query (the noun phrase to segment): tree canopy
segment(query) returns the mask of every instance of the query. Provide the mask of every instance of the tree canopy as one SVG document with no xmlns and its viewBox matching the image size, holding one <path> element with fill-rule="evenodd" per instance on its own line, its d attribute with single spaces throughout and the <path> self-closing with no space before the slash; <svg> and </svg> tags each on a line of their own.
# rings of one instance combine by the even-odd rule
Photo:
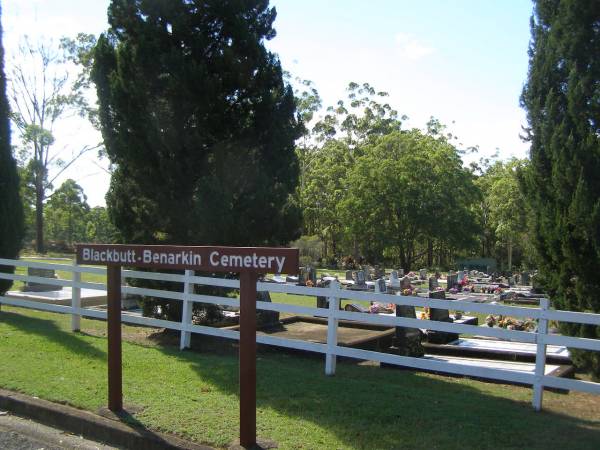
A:
<svg viewBox="0 0 600 450">
<path fill-rule="evenodd" d="M 92 76 L 98 91 L 100 120 L 107 153 L 114 167 L 107 203 L 112 220 L 128 242 L 196 243 L 241 245 L 282 244 L 298 237 L 300 229 L 300 212 L 291 197 L 298 180 L 298 166 L 293 143 L 302 130 L 296 119 L 293 91 L 283 81 L 280 63 L 275 55 L 266 50 L 263 42 L 274 37 L 273 23 L 276 13 L 266 0 L 241 2 L 220 0 L 156 2 L 113 0 L 108 11 L 109 31 L 101 36 L 95 49 Z"/>
<path fill-rule="evenodd" d="M 522 95 L 522 102 L 527 111 L 529 125 L 528 136 L 531 142 L 531 168 L 524 173 L 523 184 L 534 212 L 533 233 L 541 277 L 556 307 L 571 310 L 600 312 L 598 268 L 600 264 L 600 142 L 600 27 L 600 3 L 570 0 L 537 0 L 531 23 L 531 42 L 528 80 Z M 574 360 L 578 365 L 590 368 L 596 376 L 600 376 L 600 357 L 599 353 L 573 351 Z M 590 338 L 600 338 L 600 327 L 564 323 L 560 325 L 565 332 Z"/>
<path fill-rule="evenodd" d="M 349 172 L 346 195 L 340 206 L 342 216 L 353 238 L 368 245 L 371 253 L 387 256 L 398 261 L 403 268 L 411 269 L 419 252 L 426 249 L 429 241 L 457 248 L 468 247 L 478 229 L 469 208 L 476 196 L 476 191 L 471 173 L 462 167 L 462 162 L 455 148 L 443 139 L 437 139 L 415 130 L 401 132 L 393 132 L 372 145 L 366 147 L 363 155 L 358 158 Z"/>
</svg>

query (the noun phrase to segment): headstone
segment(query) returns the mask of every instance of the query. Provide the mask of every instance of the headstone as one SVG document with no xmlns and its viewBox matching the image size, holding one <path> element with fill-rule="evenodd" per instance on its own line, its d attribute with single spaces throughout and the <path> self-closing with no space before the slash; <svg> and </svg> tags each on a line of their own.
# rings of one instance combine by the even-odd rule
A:
<svg viewBox="0 0 600 450">
<path fill-rule="evenodd" d="M 356 272 L 356 284 L 359 286 L 363 286 L 366 284 L 366 280 L 364 271 L 360 270 Z"/>
<path fill-rule="evenodd" d="M 353 272 L 351 271 L 346 271 L 345 274 L 345 279 L 351 281 L 353 280 Z"/>
<path fill-rule="evenodd" d="M 400 327 L 395 327 L 395 335 L 392 341 L 392 347 L 390 350 L 397 354 L 405 356 L 418 357 L 424 356 L 425 352 L 421 342 L 423 337 L 422 333 L 418 328 Z M 410 305 L 396 305 L 396 316 L 399 317 L 416 318 L 415 307 Z"/>
<path fill-rule="evenodd" d="M 375 279 L 385 278 L 385 270 L 379 266 L 375 266 L 374 271 L 374 275 Z"/>
<path fill-rule="evenodd" d="M 328 308 L 329 306 L 329 302 L 326 296 L 317 296 L 317 308 Z M 319 280 L 316 285 L 316 287 L 322 288 L 326 288 L 330 286 L 331 280 Z M 339 298 L 338 301 L 338 308 L 340 308 L 341 304 L 341 298 Z"/>
<path fill-rule="evenodd" d="M 312 267 L 309 267 L 309 271 L 308 275 L 311 282 L 312 282 L 313 286 L 316 286 L 317 282 L 317 278 L 316 269 Z"/>
<path fill-rule="evenodd" d="M 309 280 L 309 268 L 307 267 L 300 267 L 300 271 L 299 275 L 298 284 L 302 286 L 305 286 L 307 281 Z"/>
<path fill-rule="evenodd" d="M 451 333 L 433 330 L 427 330 L 427 336 L 428 342 L 436 344 L 446 344 L 458 339 L 459 335 L 455 333 Z M 430 320 L 442 322 L 454 322 L 450 317 L 448 309 L 430 308 L 430 312 L 429 314 Z M 434 291 L 429 293 L 429 298 L 440 299 L 445 299 L 445 291 Z"/>
<path fill-rule="evenodd" d="M 530 284 L 530 273 L 527 271 L 523 272 L 522 273 L 522 284 L 526 286 L 529 286 Z"/>
<path fill-rule="evenodd" d="M 511 287 L 515 286 L 515 278 L 514 276 L 510 276 L 509 278 L 508 276 L 508 285 Z"/>
<path fill-rule="evenodd" d="M 375 286 L 375 292 L 378 293 L 386 293 L 387 291 L 386 283 L 384 278 L 380 278 L 376 281 Z"/>
<path fill-rule="evenodd" d="M 57 291 L 62 290 L 62 286 L 27 281 L 21 289 L 22 291 L 35 292 L 40 292 Z M 47 269 L 31 267 L 27 267 L 27 272 L 28 276 L 32 276 L 53 279 L 57 279 L 54 269 Z"/>
<path fill-rule="evenodd" d="M 279 318 L 279 311 L 261 310 L 257 310 L 257 327 L 264 328 L 271 328 L 280 325 Z M 269 291 L 257 291 L 257 301 L 267 302 L 271 303 L 271 299 Z"/>
<path fill-rule="evenodd" d="M 398 275 L 399 277 L 403 277 L 405 274 L 405 272 L 403 268 L 399 268 L 401 269 L 398 269 Z"/>
<path fill-rule="evenodd" d="M 429 278 L 429 290 L 431 291 L 435 291 L 439 286 L 438 279 L 434 276 L 430 277 Z"/>
<path fill-rule="evenodd" d="M 411 279 L 407 276 L 405 276 L 400 279 L 400 288 L 403 289 L 409 289 L 412 287 L 411 284 Z"/>
<path fill-rule="evenodd" d="M 427 278 L 427 269 L 420 269 L 419 272 L 419 279 L 422 280 L 426 280 Z"/>
<path fill-rule="evenodd" d="M 389 277 L 390 283 L 390 287 L 397 289 L 400 288 L 400 280 L 398 277 L 398 272 L 395 270 L 393 270 L 390 275 L 390 279 Z"/>
<path fill-rule="evenodd" d="M 458 274 L 454 274 L 451 272 L 449 272 L 447 276 L 447 288 L 450 289 L 451 289 L 457 286 L 458 284 Z"/>
<path fill-rule="evenodd" d="M 366 281 L 370 281 L 371 277 L 370 279 L 371 274 L 370 267 L 368 266 L 363 266 L 362 269 L 364 274 L 365 280 Z"/>
<path fill-rule="evenodd" d="M 464 271 L 458 271 L 457 274 L 457 282 L 459 283 L 463 280 L 465 275 Z"/>
</svg>

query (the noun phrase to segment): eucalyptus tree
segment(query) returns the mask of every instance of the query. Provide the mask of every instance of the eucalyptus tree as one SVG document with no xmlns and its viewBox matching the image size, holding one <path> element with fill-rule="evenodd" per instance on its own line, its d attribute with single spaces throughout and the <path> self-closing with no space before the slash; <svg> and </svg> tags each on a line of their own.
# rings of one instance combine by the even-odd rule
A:
<svg viewBox="0 0 600 450">
<path fill-rule="evenodd" d="M 470 207 L 475 189 L 471 172 L 464 168 L 458 151 L 444 139 L 425 135 L 417 130 L 394 132 L 365 147 L 363 155 L 358 157 L 348 173 L 346 194 L 338 207 L 350 234 L 360 237 L 359 241 L 374 258 L 380 254 L 410 270 L 415 260 L 425 254 L 428 240 L 435 240 L 451 248 L 463 248 L 472 245 L 477 228 L 475 219 Z"/>
<path fill-rule="evenodd" d="M 9 75 L 9 93 L 12 109 L 12 121 L 19 133 L 21 144 L 21 161 L 33 188 L 35 199 L 34 208 L 35 212 L 36 250 L 40 253 L 45 252 L 44 237 L 44 207 L 47 195 L 52 189 L 53 182 L 70 166 L 85 153 L 101 147 L 99 143 L 69 149 L 71 153 L 66 156 L 64 150 L 55 147 L 55 128 L 59 122 L 83 111 L 86 104 L 84 86 L 78 85 L 70 75 L 67 54 L 62 46 L 57 46 L 50 40 L 41 39 L 34 43 L 24 36 L 19 48 L 18 52 L 11 64 Z"/>
</svg>

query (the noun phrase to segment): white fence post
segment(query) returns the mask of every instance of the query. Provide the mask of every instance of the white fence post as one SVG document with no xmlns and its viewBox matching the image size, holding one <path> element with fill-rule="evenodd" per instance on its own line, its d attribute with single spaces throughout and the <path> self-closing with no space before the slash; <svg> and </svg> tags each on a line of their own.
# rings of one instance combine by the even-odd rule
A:
<svg viewBox="0 0 600 450">
<path fill-rule="evenodd" d="M 548 330 L 548 321 L 545 314 L 549 307 L 549 299 L 544 298 L 540 300 L 540 308 L 542 312 L 542 317 L 538 320 L 537 341 L 536 365 L 535 370 L 535 380 L 533 388 L 533 399 L 532 403 L 535 410 L 540 411 L 542 407 L 543 393 L 543 378 L 545 374 L 546 354 L 546 337 Z"/>
<path fill-rule="evenodd" d="M 72 299 L 71 306 L 73 309 L 71 316 L 71 327 L 72 331 L 80 331 L 80 327 L 81 317 L 80 313 L 81 303 L 81 288 L 75 284 L 81 282 L 81 273 L 77 270 L 79 266 L 76 261 L 73 262 L 72 279 L 73 282 L 72 287 Z"/>
<path fill-rule="evenodd" d="M 193 283 L 191 283 L 190 278 L 194 275 L 194 271 L 190 270 L 185 270 L 184 281 L 184 295 L 182 307 L 182 325 L 186 326 L 191 324 L 193 302 L 189 298 L 189 294 L 193 294 Z M 180 350 L 190 347 L 191 336 L 191 332 L 182 329 L 180 336 Z"/>
<path fill-rule="evenodd" d="M 336 365 L 336 356 L 334 352 L 338 342 L 337 331 L 338 333 L 338 319 L 336 318 L 336 314 L 339 307 L 339 297 L 333 296 L 328 298 L 329 304 L 328 319 L 327 348 L 325 370 L 325 374 L 330 376 L 335 375 Z M 339 290 L 340 286 L 339 282 L 334 280 L 330 282 L 329 288 Z"/>
</svg>

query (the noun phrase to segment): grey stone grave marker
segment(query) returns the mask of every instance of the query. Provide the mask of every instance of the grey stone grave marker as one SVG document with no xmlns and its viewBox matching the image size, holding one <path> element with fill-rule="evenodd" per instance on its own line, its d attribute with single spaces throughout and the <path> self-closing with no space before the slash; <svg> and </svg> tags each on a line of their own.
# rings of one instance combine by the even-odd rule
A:
<svg viewBox="0 0 600 450">
<path fill-rule="evenodd" d="M 456 287 L 458 284 L 458 274 L 454 274 L 451 272 L 449 272 L 447 276 L 447 288 L 450 289 Z"/>
<path fill-rule="evenodd" d="M 419 279 L 422 280 L 426 280 L 427 278 L 427 269 L 420 269 L 419 272 Z"/>
<path fill-rule="evenodd" d="M 386 283 L 384 278 L 380 278 L 376 281 L 375 286 L 375 292 L 378 293 L 386 293 L 387 291 Z"/>
<path fill-rule="evenodd" d="M 279 311 L 261 310 L 257 310 L 257 327 L 270 328 L 280 325 L 279 320 Z M 269 291 L 257 291 L 257 301 L 270 302 L 268 303 L 272 303 Z"/>
<path fill-rule="evenodd" d="M 356 284 L 360 286 L 364 286 L 366 284 L 366 280 L 364 271 L 360 270 L 356 272 Z"/>
<path fill-rule="evenodd" d="M 400 279 L 400 288 L 403 289 L 410 289 L 411 287 L 411 279 L 407 276 L 405 276 Z"/>
<path fill-rule="evenodd" d="M 398 277 L 398 272 L 395 270 L 394 269 L 391 273 L 389 278 L 390 282 L 390 287 L 396 289 L 400 288 L 400 280 Z"/>
<path fill-rule="evenodd" d="M 62 286 L 27 281 L 21 289 L 22 291 L 35 292 L 42 292 L 57 291 L 62 290 Z M 32 276 L 53 279 L 57 279 L 54 269 L 49 269 L 29 267 L 28 266 L 27 271 L 28 276 Z"/>
<path fill-rule="evenodd" d="M 421 343 L 423 337 L 422 333 L 418 328 L 400 327 L 395 327 L 395 335 L 392 340 L 392 346 L 391 350 L 399 355 L 415 357 L 421 357 L 425 355 L 424 349 Z M 396 317 L 416 318 L 415 307 L 410 305 L 396 305 Z"/>
<path fill-rule="evenodd" d="M 428 330 L 427 334 L 428 342 L 438 344 L 445 344 L 458 339 L 458 334 L 454 333 L 450 333 L 433 330 Z M 430 308 L 430 320 L 445 322 L 454 322 L 450 317 L 448 309 Z M 445 291 L 433 291 L 429 293 L 429 298 L 440 299 L 445 299 Z"/>
<path fill-rule="evenodd" d="M 434 276 L 430 277 L 429 276 L 428 282 L 429 280 L 429 290 L 431 291 L 435 291 L 439 286 L 438 279 Z"/>
</svg>

